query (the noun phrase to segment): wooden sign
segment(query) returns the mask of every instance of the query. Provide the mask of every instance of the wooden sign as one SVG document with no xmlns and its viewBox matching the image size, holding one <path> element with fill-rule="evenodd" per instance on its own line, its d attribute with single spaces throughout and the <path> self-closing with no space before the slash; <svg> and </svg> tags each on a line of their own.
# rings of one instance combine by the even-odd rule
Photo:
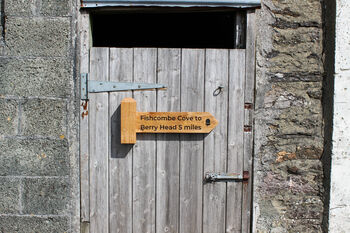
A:
<svg viewBox="0 0 350 233">
<path fill-rule="evenodd" d="M 136 112 L 136 101 L 131 98 L 124 98 L 121 103 L 121 144 L 136 144 L 136 133 L 209 133 L 215 128 L 218 122 L 210 113 L 206 112 Z"/>
</svg>

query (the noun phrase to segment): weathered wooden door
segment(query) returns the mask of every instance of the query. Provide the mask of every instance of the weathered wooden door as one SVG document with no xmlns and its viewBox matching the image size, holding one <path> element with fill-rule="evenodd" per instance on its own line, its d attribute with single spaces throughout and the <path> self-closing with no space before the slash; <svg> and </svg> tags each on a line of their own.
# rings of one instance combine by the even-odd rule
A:
<svg viewBox="0 0 350 233">
<path fill-rule="evenodd" d="M 90 48 L 89 75 L 91 79 L 105 81 L 160 83 L 167 85 L 167 90 L 105 93 L 90 94 L 88 106 L 82 107 L 81 134 L 81 191 L 82 225 L 85 232 L 100 233 L 111 232 L 130 233 L 177 232 L 184 233 L 249 232 L 250 227 L 251 177 L 247 183 L 237 182 L 222 182 L 204 183 L 205 172 L 233 172 L 242 174 L 244 170 L 251 172 L 252 140 L 251 113 L 253 98 L 254 68 L 254 36 L 250 35 L 248 29 L 247 49 L 177 49 L 155 48 Z M 120 101 L 126 97 L 133 97 L 137 102 L 137 111 L 203 111 L 212 113 L 220 123 L 210 134 L 138 134 L 136 145 L 120 145 Z M 248 21 L 253 20 L 254 14 L 248 14 Z"/>
</svg>

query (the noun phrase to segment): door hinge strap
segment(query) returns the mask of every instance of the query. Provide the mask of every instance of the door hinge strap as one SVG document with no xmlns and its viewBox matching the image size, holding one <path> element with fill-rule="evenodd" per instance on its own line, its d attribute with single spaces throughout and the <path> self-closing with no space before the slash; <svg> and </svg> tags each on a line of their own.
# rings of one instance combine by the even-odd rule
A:
<svg viewBox="0 0 350 233">
<path fill-rule="evenodd" d="M 103 81 L 91 80 L 90 81 L 87 73 L 83 73 L 82 75 L 81 73 L 81 99 L 84 100 L 88 100 L 88 93 L 112 92 L 122 91 L 137 90 L 142 90 L 163 89 L 167 87 L 163 84 L 159 84 L 137 83 L 115 82 Z"/>
<path fill-rule="evenodd" d="M 205 176 L 205 181 L 208 182 L 240 182 L 245 181 L 249 179 L 249 172 L 244 170 L 243 175 L 238 173 L 206 173 Z"/>
</svg>

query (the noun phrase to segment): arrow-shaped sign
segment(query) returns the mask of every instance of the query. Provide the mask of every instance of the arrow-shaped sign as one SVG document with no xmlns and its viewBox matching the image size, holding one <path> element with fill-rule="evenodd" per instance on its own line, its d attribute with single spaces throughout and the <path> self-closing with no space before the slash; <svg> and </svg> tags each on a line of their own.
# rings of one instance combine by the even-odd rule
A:
<svg viewBox="0 0 350 233">
<path fill-rule="evenodd" d="M 121 144 L 136 144 L 136 133 L 209 133 L 215 128 L 218 122 L 210 113 L 206 112 L 136 112 L 136 101 L 131 98 L 124 98 L 121 103 Z"/>
</svg>

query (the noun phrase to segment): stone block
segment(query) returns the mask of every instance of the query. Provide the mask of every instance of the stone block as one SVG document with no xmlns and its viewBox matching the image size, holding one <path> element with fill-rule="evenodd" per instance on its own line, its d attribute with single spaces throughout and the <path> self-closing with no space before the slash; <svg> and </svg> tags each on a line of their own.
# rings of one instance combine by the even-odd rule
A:
<svg viewBox="0 0 350 233">
<path fill-rule="evenodd" d="M 6 176 L 10 175 L 17 176 L 54 176 L 69 175 L 69 165 L 68 144 L 66 140 L 29 139 L 4 139 L 0 141 L 0 176 Z"/>
<path fill-rule="evenodd" d="M 28 178 L 23 181 L 24 185 L 23 198 L 23 213 L 28 214 L 38 215 L 53 214 L 65 214 L 68 212 L 69 196 L 70 191 L 68 179 L 62 178 Z"/>
<path fill-rule="evenodd" d="M 19 202 L 20 198 L 19 189 L 20 183 L 19 179 L 15 179 L 11 178 L 1 177 L 0 180 L 0 214 L 14 214 L 19 213 L 20 209 L 20 205 Z M 0 226 L 0 230 L 1 232 L 1 228 Z"/>
<path fill-rule="evenodd" d="M 301 28 L 291 29 L 276 29 L 273 38 L 276 45 L 279 46 L 278 49 L 286 50 L 286 46 L 295 47 L 299 49 L 301 52 L 301 50 L 307 48 L 311 48 L 315 53 L 315 49 L 318 49 L 318 53 L 323 51 L 319 50 L 322 45 L 322 40 L 323 36 L 322 33 L 323 33 L 321 28 L 311 28 L 299 27 Z M 306 52 L 306 50 L 303 51 Z"/>
<path fill-rule="evenodd" d="M 279 128 L 278 132 L 279 136 L 283 135 L 290 138 L 294 136 L 298 137 L 302 137 L 309 136 L 309 137 L 322 136 L 322 132 L 323 126 L 322 118 L 321 109 L 317 110 L 320 112 L 314 112 L 310 109 L 297 107 L 290 107 L 290 108 L 282 112 L 276 122 Z"/>
<path fill-rule="evenodd" d="M 287 232 L 325 232 L 324 228 L 322 226 L 322 221 L 318 219 L 314 219 L 310 218 L 312 219 L 300 219 L 302 220 L 289 219 L 289 221 L 286 221 L 285 225 L 286 225 Z"/>
<path fill-rule="evenodd" d="M 35 0 L 6 0 L 5 3 L 5 14 L 8 16 L 31 16 L 35 14 L 36 6 Z"/>
<path fill-rule="evenodd" d="M 8 233 L 9 232 L 31 233 L 36 232 L 48 233 L 69 232 L 69 217 L 47 217 L 25 216 L 0 216 L 0 232 Z"/>
<path fill-rule="evenodd" d="M 322 41 L 322 30 L 319 28 L 302 28 L 290 29 L 276 29 L 273 38 L 273 51 L 267 55 L 272 65 L 269 72 L 294 73 L 308 73 L 323 72 L 322 54 L 323 50 Z"/>
<path fill-rule="evenodd" d="M 291 77 L 285 77 L 280 74 L 279 79 L 279 83 L 274 84 L 272 88 L 269 91 L 265 92 L 265 107 L 269 108 L 280 109 L 287 109 L 291 107 L 300 107 L 310 109 L 310 113 L 320 113 L 322 110 L 321 100 L 322 94 L 322 82 L 289 82 L 291 79 Z"/>
<path fill-rule="evenodd" d="M 0 94 L 4 95 L 25 96 L 23 97 L 34 96 L 47 96 L 60 97 L 69 96 L 71 84 L 70 79 L 72 76 L 72 66 L 67 59 L 55 58 L 34 58 L 26 59 L 4 58 L 0 58 Z"/>
<path fill-rule="evenodd" d="M 49 100 L 35 99 L 31 99 L 25 101 L 22 106 L 22 133 L 25 135 L 36 135 L 58 137 L 65 135 L 66 129 L 66 101 L 62 100 Z"/>
<path fill-rule="evenodd" d="M 314 145 L 310 145 L 312 146 L 297 146 L 296 151 L 296 155 L 298 158 L 307 159 L 321 159 L 323 151 L 322 147 L 318 147 Z"/>
<path fill-rule="evenodd" d="M 286 22 L 286 25 L 311 26 L 314 25 L 320 25 L 322 21 L 322 8 L 321 1 L 317 0 L 290 1 L 272 0 L 273 6 L 271 6 L 271 10 L 276 18 L 282 20 L 280 21 Z"/>
<path fill-rule="evenodd" d="M 41 4 L 40 14 L 46 16 L 68 16 L 70 13 L 70 4 L 69 6 L 70 1 L 66 0 L 42 0 L 42 6 Z"/>
<path fill-rule="evenodd" d="M 15 135 L 17 134 L 18 124 L 18 103 L 16 100 L 0 99 L 0 135 Z"/>
<path fill-rule="evenodd" d="M 322 219 L 323 205 L 321 198 L 316 196 L 306 196 L 302 199 L 295 199 L 294 197 L 286 198 L 284 199 L 285 204 L 288 208 L 286 210 L 286 217 L 292 219 L 316 219 L 320 222 Z"/>
<path fill-rule="evenodd" d="M 26 18 L 8 17 L 6 23 L 6 42 L 7 48 L 6 55 L 13 56 L 52 56 L 56 57 L 61 56 L 68 56 L 70 47 L 70 18 Z"/>
</svg>

